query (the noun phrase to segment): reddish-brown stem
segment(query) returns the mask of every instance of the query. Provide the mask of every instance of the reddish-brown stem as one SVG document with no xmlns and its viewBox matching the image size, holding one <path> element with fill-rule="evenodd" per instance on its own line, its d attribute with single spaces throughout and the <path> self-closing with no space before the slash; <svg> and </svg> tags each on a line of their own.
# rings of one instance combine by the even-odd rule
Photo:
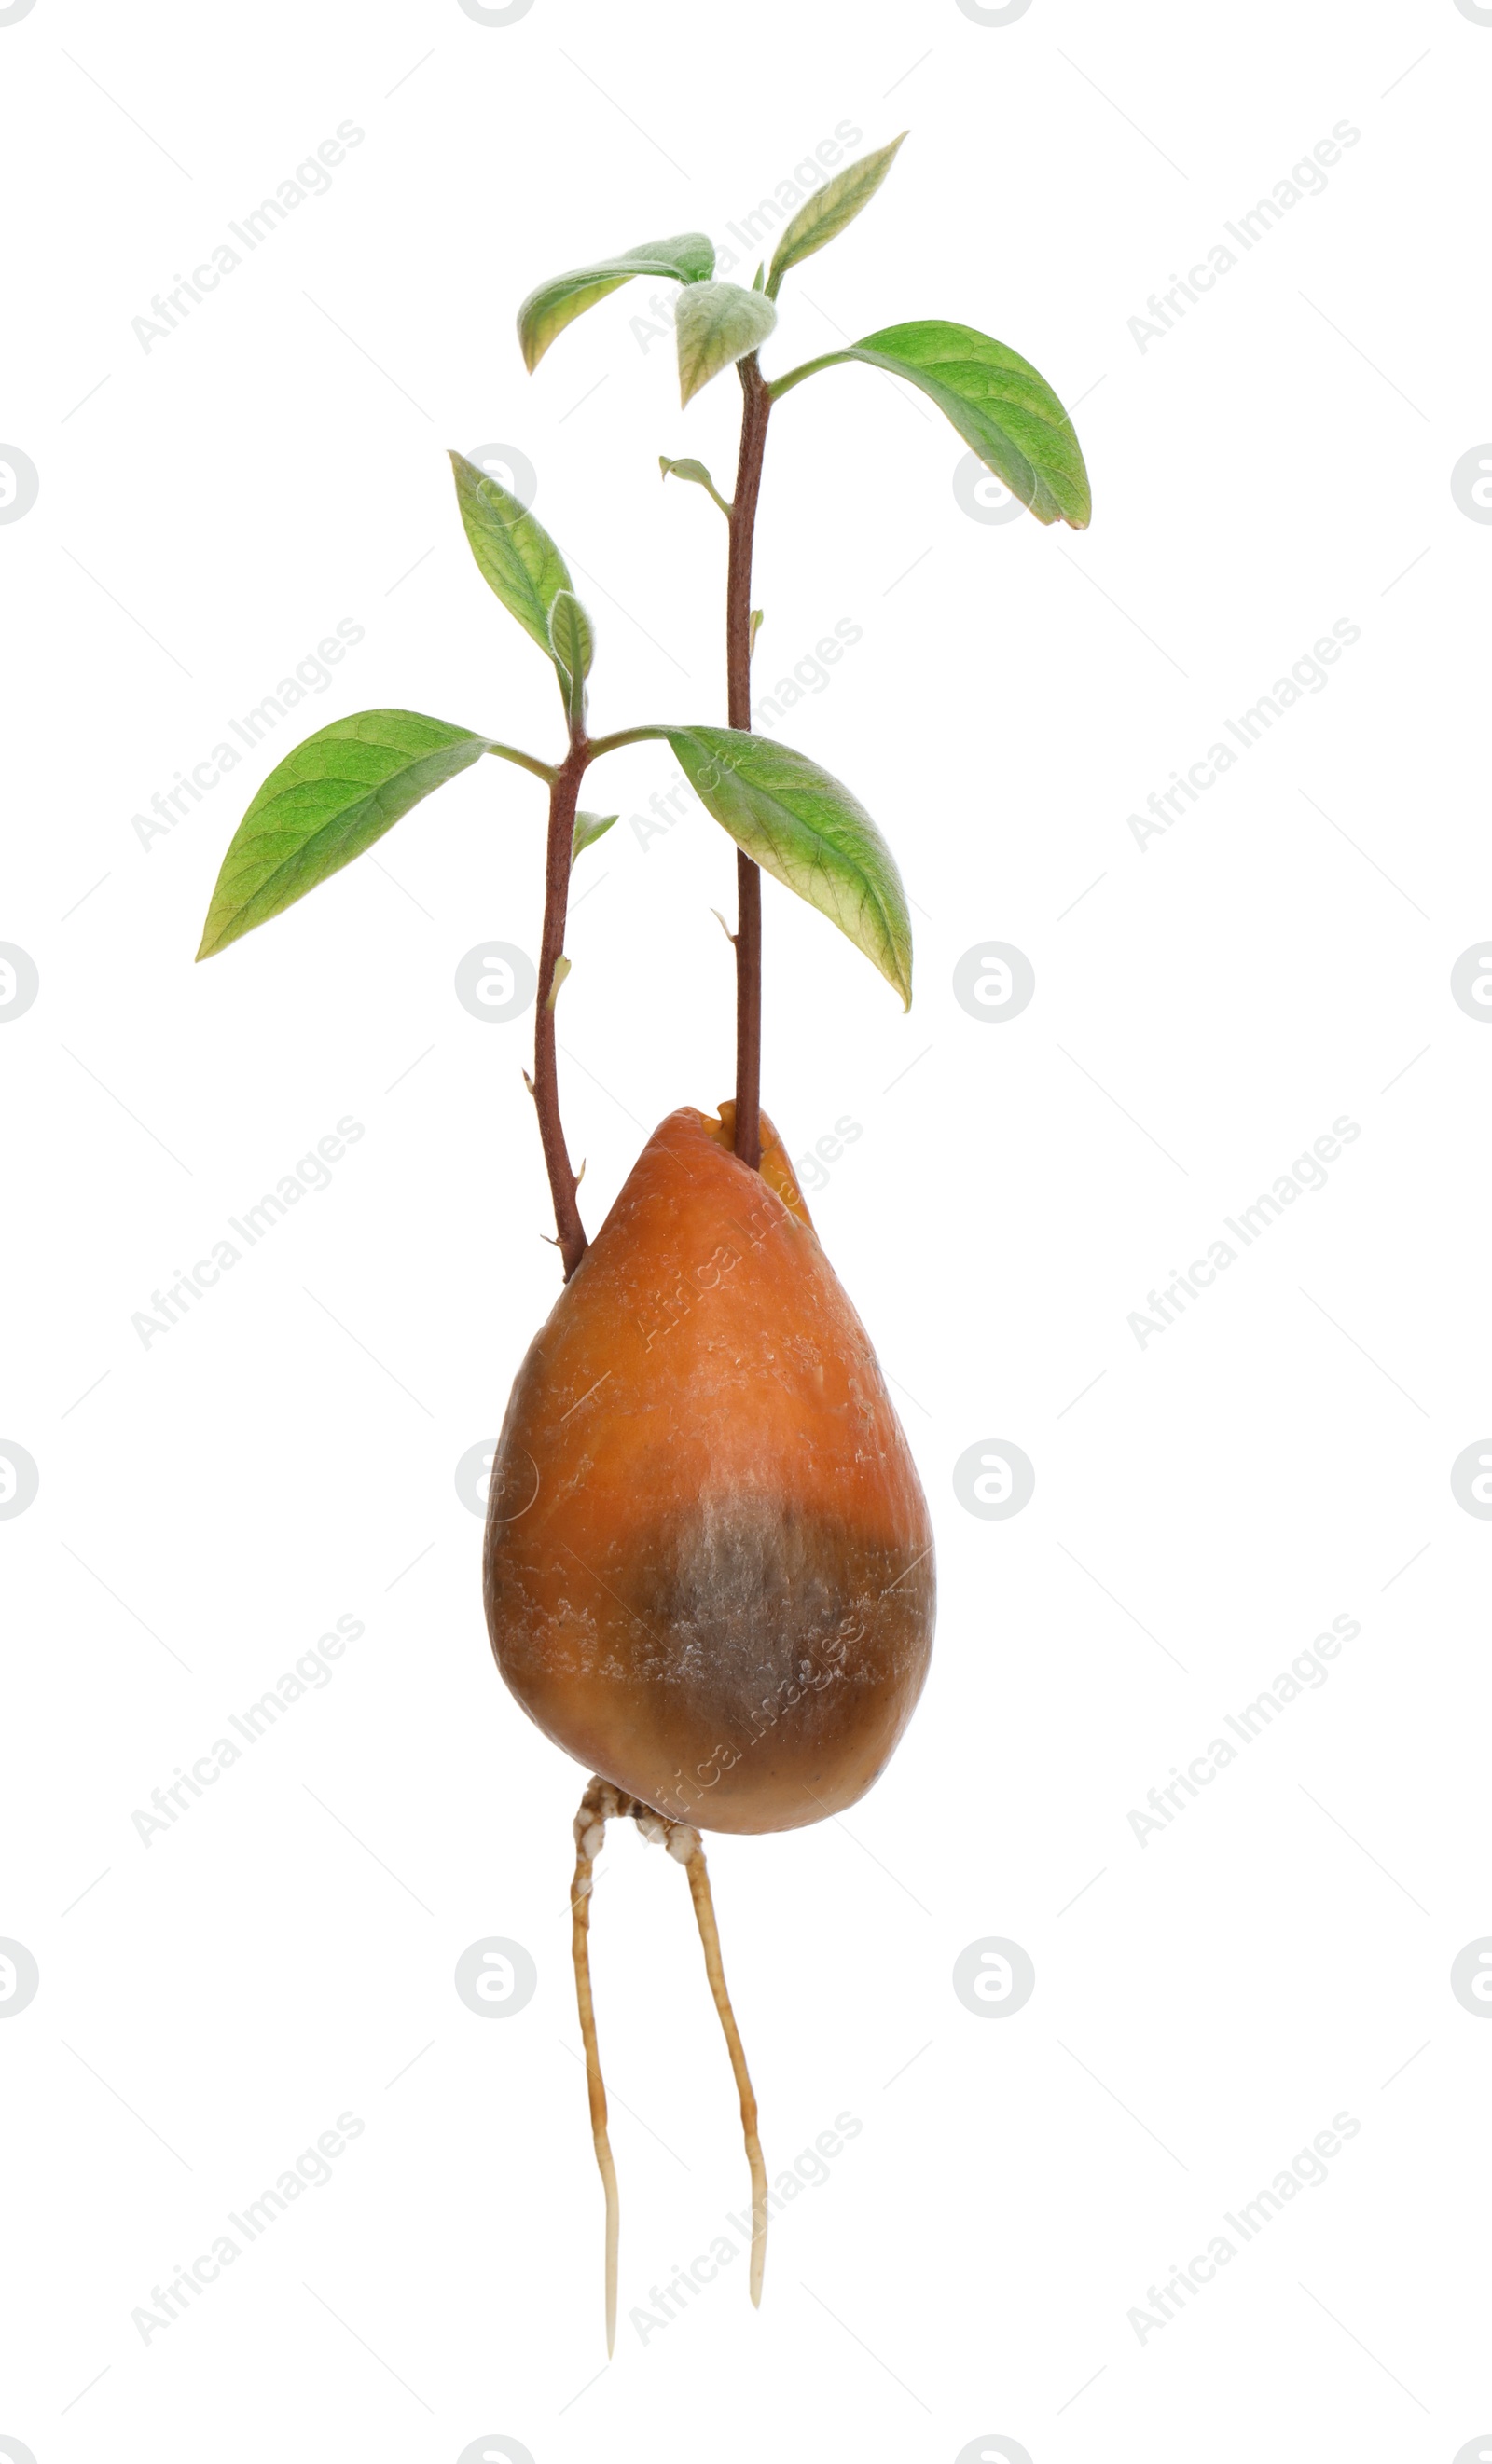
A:
<svg viewBox="0 0 1492 2464">
<path fill-rule="evenodd" d="M 571 1169 L 559 1111 L 555 1028 L 556 967 L 564 953 L 575 816 L 580 782 L 590 759 L 590 746 L 579 730 L 551 783 L 547 840 L 545 913 L 539 964 L 533 1091 L 566 1281 L 574 1273 L 588 1245 L 576 1200 L 577 1178 Z"/>
<path fill-rule="evenodd" d="M 726 638 L 728 721 L 732 728 L 750 730 L 751 577 L 754 526 L 771 396 L 754 352 L 738 363 L 744 398 L 737 474 L 731 509 L 726 603 Z M 754 1170 L 760 1167 L 761 945 L 761 880 L 759 869 L 743 851 L 737 850 L 738 921 L 735 938 L 737 980 L 737 1054 L 734 1147 L 737 1156 Z"/>
</svg>

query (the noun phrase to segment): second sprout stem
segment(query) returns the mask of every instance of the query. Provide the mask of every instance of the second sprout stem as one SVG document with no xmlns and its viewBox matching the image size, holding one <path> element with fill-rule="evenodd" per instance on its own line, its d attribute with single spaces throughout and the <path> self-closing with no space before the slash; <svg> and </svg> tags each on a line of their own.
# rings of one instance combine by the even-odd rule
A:
<svg viewBox="0 0 1492 2464">
<path fill-rule="evenodd" d="M 743 407 L 737 475 L 731 509 L 726 600 L 727 715 L 731 728 L 750 729 L 751 586 L 754 528 L 771 395 L 754 352 L 739 363 Z M 734 1152 L 753 1171 L 760 1167 L 761 946 L 761 877 L 758 866 L 737 849 L 738 918 L 735 939 L 737 981 L 737 1052 Z"/>
<path fill-rule="evenodd" d="M 554 774 L 550 789 L 546 874 L 546 898 L 536 1001 L 535 1062 L 532 1087 L 566 1282 L 575 1271 L 588 1246 L 576 1199 L 578 1177 L 571 1169 L 559 1109 L 554 1000 L 556 968 L 564 953 L 575 816 L 580 783 L 591 756 L 584 732 L 575 730 L 567 758 Z"/>
</svg>

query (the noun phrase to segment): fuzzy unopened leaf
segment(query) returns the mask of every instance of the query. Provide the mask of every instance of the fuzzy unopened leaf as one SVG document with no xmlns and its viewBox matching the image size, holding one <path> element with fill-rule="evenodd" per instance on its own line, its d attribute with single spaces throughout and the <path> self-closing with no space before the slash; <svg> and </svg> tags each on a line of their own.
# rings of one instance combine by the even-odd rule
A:
<svg viewBox="0 0 1492 2464">
<path fill-rule="evenodd" d="M 783 231 L 776 246 L 767 285 L 768 295 L 775 299 L 785 273 L 836 237 L 872 199 L 883 181 L 905 136 L 905 130 L 894 142 L 847 165 L 821 188 L 813 193 Z"/>
<path fill-rule="evenodd" d="M 635 247 L 614 257 L 599 260 L 541 282 L 523 303 L 518 314 L 518 333 L 525 364 L 531 373 L 558 334 L 590 306 L 637 275 L 671 277 L 688 285 L 709 278 L 716 259 L 712 243 L 704 233 L 691 232 Z"/>
<path fill-rule="evenodd" d="M 909 1006 L 911 998 L 911 932 L 905 895 L 894 857 L 873 821 L 847 788 L 807 757 L 771 739 L 723 727 L 663 730 L 687 779 L 706 807 L 752 860 L 830 918 L 873 962 Z"/>
<path fill-rule="evenodd" d="M 676 319 L 681 404 L 686 406 L 694 394 L 721 370 L 751 353 L 772 331 L 776 322 L 776 308 L 764 295 L 728 282 L 711 281 L 689 286 L 679 297 Z"/>
<path fill-rule="evenodd" d="M 272 772 L 254 798 L 224 857 L 208 913 L 197 958 L 209 957 L 292 904 L 371 846 L 421 799 L 481 758 L 492 741 L 482 736 L 410 711 L 381 709 L 337 719 L 294 749 Z"/>
</svg>

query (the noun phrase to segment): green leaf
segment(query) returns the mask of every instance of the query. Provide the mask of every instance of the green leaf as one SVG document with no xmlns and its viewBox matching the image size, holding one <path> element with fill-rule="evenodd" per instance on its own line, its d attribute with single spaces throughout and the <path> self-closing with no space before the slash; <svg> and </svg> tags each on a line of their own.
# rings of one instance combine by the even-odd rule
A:
<svg viewBox="0 0 1492 2464">
<path fill-rule="evenodd" d="M 616 257 L 599 260 L 541 283 L 523 303 L 518 316 L 518 333 L 525 365 L 531 373 L 558 334 L 584 311 L 635 276 L 653 275 L 690 284 L 706 279 L 713 273 L 715 258 L 713 245 L 704 233 L 691 232 L 632 248 Z"/>
<path fill-rule="evenodd" d="M 568 713 L 574 727 L 583 723 L 585 713 L 585 678 L 589 675 L 593 654 L 593 633 L 587 612 L 572 591 L 566 589 L 557 592 L 548 611 L 548 648 L 557 666 Z"/>
<path fill-rule="evenodd" d="M 694 394 L 717 373 L 753 351 L 771 332 L 776 322 L 776 308 L 765 296 L 725 281 L 707 281 L 686 288 L 679 297 L 676 318 L 681 403 L 685 407 Z"/>
<path fill-rule="evenodd" d="M 885 329 L 790 373 L 771 386 L 774 400 L 815 370 L 843 362 L 858 362 L 904 378 L 918 385 L 946 414 L 960 435 L 1042 523 L 1061 520 L 1077 530 L 1088 526 L 1092 498 L 1083 459 L 1072 424 L 1056 394 L 1031 363 L 1005 345 L 972 328 L 946 321 L 920 321 Z"/>
<path fill-rule="evenodd" d="M 402 710 L 378 710 L 343 717 L 317 733 L 288 754 L 257 790 L 227 851 L 213 891 L 197 957 L 207 957 L 286 908 L 370 847 L 421 799 L 488 752 L 492 739 L 425 715 Z"/>
<path fill-rule="evenodd" d="M 729 520 L 732 507 L 719 493 L 705 466 L 698 460 L 690 457 L 672 459 L 659 455 L 660 472 L 664 479 L 672 475 L 702 486 Z"/>
<path fill-rule="evenodd" d="M 723 727 L 662 730 L 700 800 L 752 860 L 830 918 L 872 961 L 910 1006 L 911 994 L 911 931 L 904 891 L 894 857 L 871 819 L 849 790 L 804 755 L 766 737 Z"/>
<path fill-rule="evenodd" d="M 846 166 L 821 189 L 814 191 L 785 229 L 777 243 L 767 286 L 768 295 L 775 300 L 785 273 L 836 237 L 872 199 L 883 181 L 907 132 L 903 131 L 895 141 Z"/>
<path fill-rule="evenodd" d="M 551 653 L 570 675 L 589 676 L 593 657 L 593 631 L 587 612 L 571 589 L 567 588 L 557 592 L 549 609 L 548 637 Z"/>
<path fill-rule="evenodd" d="M 614 824 L 618 817 L 614 814 L 603 817 L 592 813 L 577 811 L 573 829 L 571 866 L 584 849 L 601 838 Z"/>
<path fill-rule="evenodd" d="M 547 612 L 557 592 L 571 588 L 569 573 L 554 541 L 523 504 L 489 474 L 454 451 L 450 453 L 463 525 L 476 563 L 489 586 L 546 653 L 550 655 Z"/>
</svg>

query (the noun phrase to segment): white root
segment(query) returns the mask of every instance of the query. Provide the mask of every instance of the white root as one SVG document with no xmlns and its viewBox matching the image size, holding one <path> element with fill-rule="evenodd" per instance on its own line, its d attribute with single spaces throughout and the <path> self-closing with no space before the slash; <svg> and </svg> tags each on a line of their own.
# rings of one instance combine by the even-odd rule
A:
<svg viewBox="0 0 1492 2464">
<path fill-rule="evenodd" d="M 652 1840 L 663 1834 L 668 1854 L 686 1868 L 711 1991 L 724 2033 L 739 2096 L 742 2125 L 751 2182 L 753 2225 L 749 2275 L 750 2297 L 754 2306 L 760 2306 L 764 2277 L 768 2223 L 766 2169 L 758 2134 L 758 2107 L 726 1984 L 701 1836 L 694 1826 L 635 1810 L 639 1828 Z"/>
<path fill-rule="evenodd" d="M 572 1950 L 593 2143 L 604 2189 L 606 2209 L 605 2285 L 608 2356 L 614 2352 L 619 2241 L 619 2198 L 608 2130 L 608 2111 L 600 2062 L 590 1971 L 589 1934 L 594 1861 L 603 1844 L 607 1820 L 631 1814 L 642 1834 L 685 1867 L 710 1986 L 736 2082 L 752 2190 L 752 2235 L 749 2286 L 753 2306 L 761 2304 L 768 2225 L 766 2170 L 759 2139 L 757 2104 L 726 1984 L 701 1837 L 696 1827 L 662 1816 L 597 1776 L 588 1786 L 573 1826 L 577 1856 L 572 1894 Z"/>
<path fill-rule="evenodd" d="M 600 2064 L 590 1973 L 589 1930 L 593 1880 L 591 1866 L 603 1839 L 605 1817 L 600 1801 L 603 1789 L 614 1807 L 614 1793 L 600 1780 L 591 1780 L 574 1825 L 577 1858 L 572 1895 L 572 1950 L 593 2143 L 604 2189 L 606 2210 L 605 2249 L 607 2345 L 609 2360 L 614 2352 L 619 2235 L 619 2199 L 607 2125 L 607 2103 Z"/>
</svg>

